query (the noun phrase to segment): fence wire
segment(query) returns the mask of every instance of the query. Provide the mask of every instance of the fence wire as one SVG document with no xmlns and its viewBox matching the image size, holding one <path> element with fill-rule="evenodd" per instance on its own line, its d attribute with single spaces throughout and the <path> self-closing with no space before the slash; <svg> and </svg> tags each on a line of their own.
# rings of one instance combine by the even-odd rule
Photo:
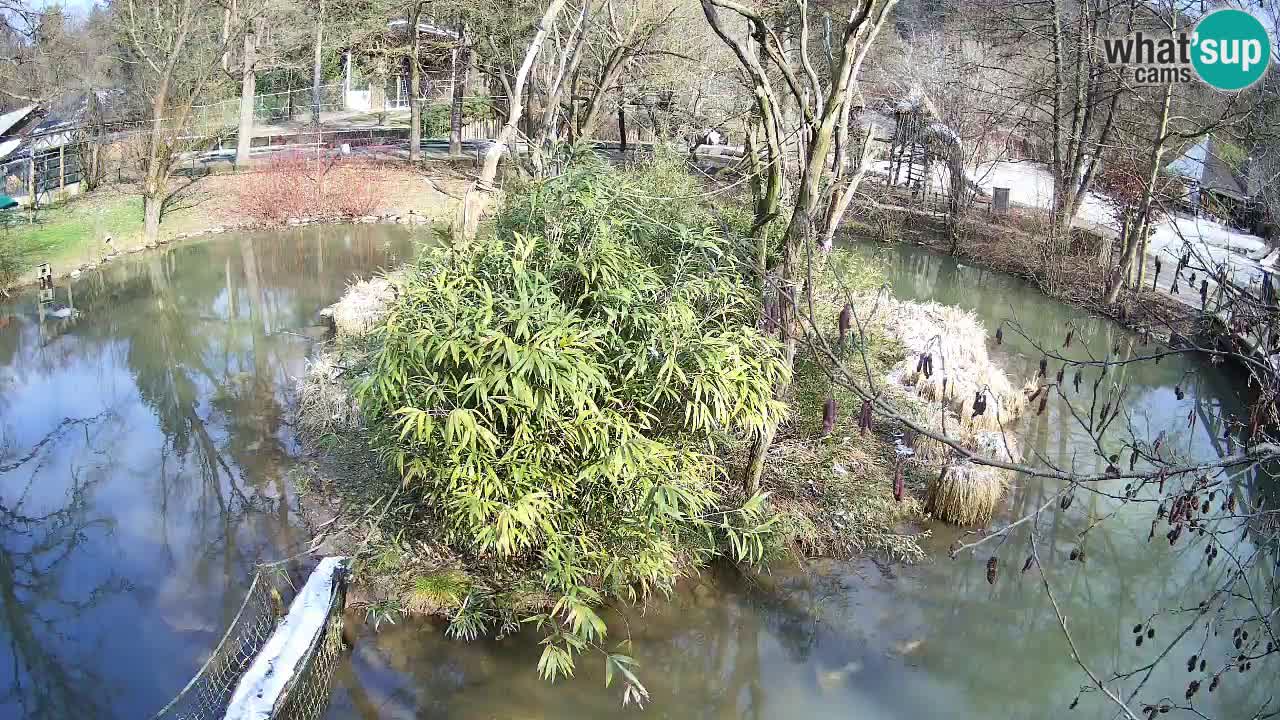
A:
<svg viewBox="0 0 1280 720">
<path fill-rule="evenodd" d="M 342 636 L 343 610 L 345 595 L 345 581 L 341 576 L 346 570 L 339 568 L 340 577 L 334 580 L 330 602 L 330 609 L 323 627 L 299 664 L 277 703 L 271 720 L 318 720 L 325 713 L 331 697 L 331 684 L 344 647 Z"/>
<path fill-rule="evenodd" d="M 222 718 L 235 687 L 240 678 L 275 628 L 280 615 L 281 604 L 269 578 L 259 571 L 255 575 L 243 603 L 220 642 L 214 649 L 206 663 L 172 701 L 153 716 L 151 720 L 214 720 Z"/>
<path fill-rule="evenodd" d="M 244 601 L 206 663 L 170 703 L 152 716 L 151 720 L 222 720 L 237 685 L 282 618 L 285 605 L 273 582 L 276 573 L 259 569 L 255 574 Z M 272 720 L 318 720 L 326 710 L 330 697 L 332 679 L 344 648 L 342 637 L 342 610 L 345 604 L 345 570 L 340 568 L 331 592 L 329 611 L 323 627 L 295 668 L 271 716 Z"/>
</svg>

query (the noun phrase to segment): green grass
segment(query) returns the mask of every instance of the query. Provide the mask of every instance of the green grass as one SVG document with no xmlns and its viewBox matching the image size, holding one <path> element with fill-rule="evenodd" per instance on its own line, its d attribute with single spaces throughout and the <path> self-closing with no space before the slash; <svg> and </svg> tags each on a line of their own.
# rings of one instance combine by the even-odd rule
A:
<svg viewBox="0 0 1280 720">
<path fill-rule="evenodd" d="M 8 252 L 17 259 L 18 274 L 25 273 L 41 262 L 49 262 L 55 265 L 76 264 L 100 257 L 107 252 L 103 239 L 109 235 L 115 240 L 118 247 L 140 233 L 142 224 L 141 198 L 111 193 L 90 195 L 34 210 L 9 210 L 10 216 L 0 229 L 0 252 Z"/>
</svg>

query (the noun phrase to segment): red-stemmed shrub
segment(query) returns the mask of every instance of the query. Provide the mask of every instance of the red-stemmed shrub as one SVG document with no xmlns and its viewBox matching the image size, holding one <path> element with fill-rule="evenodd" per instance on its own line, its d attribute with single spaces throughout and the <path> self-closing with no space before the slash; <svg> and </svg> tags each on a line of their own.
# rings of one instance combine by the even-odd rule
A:
<svg viewBox="0 0 1280 720">
<path fill-rule="evenodd" d="M 379 198 L 378 183 L 380 168 L 369 160 L 328 155 L 316 157 L 302 153 L 278 154 L 244 176 L 239 186 L 239 200 L 241 211 L 256 225 L 282 225 L 292 218 L 323 219 L 337 219 L 371 214 L 377 207 Z"/>
</svg>

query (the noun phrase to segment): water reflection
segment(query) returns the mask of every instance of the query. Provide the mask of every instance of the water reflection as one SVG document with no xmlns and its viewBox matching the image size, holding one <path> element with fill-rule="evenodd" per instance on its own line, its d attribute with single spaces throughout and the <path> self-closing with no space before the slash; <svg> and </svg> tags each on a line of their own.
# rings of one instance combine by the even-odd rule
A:
<svg viewBox="0 0 1280 720">
<path fill-rule="evenodd" d="M 183 685 L 211 648 L 239 604 L 254 561 L 284 556 L 303 541 L 287 476 L 297 447 L 285 412 L 315 332 L 316 312 L 337 297 L 351 276 L 395 265 L 411 245 L 406 231 L 395 227 L 305 228 L 285 234 L 228 237 L 123 259 L 57 289 L 54 306 L 40 306 L 31 294 L 0 307 L 0 653 L 0 718 L 145 718 Z"/>
<path fill-rule="evenodd" d="M 633 627 L 634 656 L 653 699 L 648 716 L 668 718 L 1023 718 L 1110 717 L 1115 714 L 1098 693 L 1086 694 L 1075 711 L 1067 709 L 1087 680 L 1071 658 L 1056 617 L 1036 577 L 1017 573 L 1031 549 L 1026 534 L 1013 535 L 1000 549 L 1001 579 L 992 587 L 985 578 L 986 553 L 951 561 L 946 553 L 959 531 L 937 526 L 929 545 L 933 560 L 908 568 L 825 561 L 800 569 L 778 568 L 758 584 L 721 571 L 691 582 L 671 601 L 655 601 L 609 623 L 611 628 Z M 539 649 L 532 634 L 470 644 L 447 640 L 434 624 L 404 623 L 360 636 L 351 663 L 343 668 L 330 719 L 612 717 L 636 711 L 619 709 L 617 691 L 604 690 L 602 662 L 586 657 L 576 678 L 552 686 L 538 679 L 535 668 Z M 1147 665 L 1196 616 L 1191 612 L 1159 617 L 1157 641 L 1136 648 L 1131 626 L 1160 609 L 1195 607 L 1203 592 L 1228 571 L 1225 562 L 1206 568 L 1199 543 L 1147 543 L 1153 506 L 1135 505 L 1117 514 L 1114 499 L 1082 493 L 1070 509 L 1045 520 L 1039 552 L 1082 655 L 1103 676 Z M 1026 334 L 1058 347 L 1069 323 L 1077 329 L 1071 357 L 1101 356 L 1137 338 L 1112 323 L 1062 306 L 1016 280 L 909 247 L 862 247 L 883 262 L 896 295 L 972 308 L 990 328 L 1003 319 L 1017 319 Z M 1169 358 L 1160 363 L 1129 366 L 1106 380 L 1128 385 L 1133 428 L 1145 438 L 1166 429 L 1167 444 L 1194 458 L 1224 455 L 1219 417 L 1241 410 L 1241 400 L 1226 373 L 1189 358 Z M 1094 473 L 1105 465 L 1088 433 L 1070 421 L 1070 407 L 1055 398 L 1043 416 L 1029 418 L 1016 429 L 1024 447 L 1055 463 Z M 1231 632 L 1216 637 L 1199 623 L 1152 672 L 1142 697 L 1181 697 L 1189 676 L 1182 662 L 1204 644 L 1221 660 Z M 1210 717 L 1250 716 L 1266 698 L 1273 676 L 1266 670 L 1228 676 L 1217 692 L 1199 696 L 1196 707 Z M 1006 331 L 1006 343 L 993 351 L 1018 382 L 1036 373 L 1041 355 L 1028 341 Z M 1058 488 L 1029 480 L 1011 489 L 1004 511 L 1007 520 L 1042 505 Z M 1257 472 L 1234 478 L 1242 492 L 1257 494 L 1269 480 Z M 1267 562 L 1252 575 L 1258 588 L 1275 579 Z M 1117 425 L 1104 439 L 1104 447 L 1126 439 L 1128 430 Z M 1087 377 L 1075 402 L 1088 400 L 1095 377 Z M 1071 550 L 1085 550 L 1086 562 L 1070 561 Z M 1175 398 L 1174 384 L 1187 389 L 1184 400 Z M 1081 531 L 1104 519 L 1082 542 Z"/>
</svg>

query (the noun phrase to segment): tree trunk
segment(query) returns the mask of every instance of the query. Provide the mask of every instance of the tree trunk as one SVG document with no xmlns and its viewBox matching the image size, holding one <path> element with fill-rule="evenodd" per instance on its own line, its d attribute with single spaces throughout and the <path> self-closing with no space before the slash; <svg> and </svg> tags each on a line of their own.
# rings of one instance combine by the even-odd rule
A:
<svg viewBox="0 0 1280 720">
<path fill-rule="evenodd" d="M 469 52 L 466 45 L 465 36 L 465 24 L 458 25 L 459 47 L 455 49 L 452 66 L 452 91 L 450 117 L 450 157 L 456 158 L 462 155 L 462 146 L 463 106 L 469 72 Z"/>
<path fill-rule="evenodd" d="M 1121 288 L 1136 258 L 1140 263 L 1144 258 L 1137 258 L 1137 253 L 1143 250 L 1145 244 L 1142 237 L 1149 219 L 1166 143 L 1170 116 L 1173 84 L 1165 84 L 1159 119 L 1156 127 L 1154 144 L 1151 149 L 1147 180 L 1136 215 L 1132 224 L 1134 234 L 1128 241 L 1128 248 L 1121 260 L 1119 272 L 1112 276 L 1107 289 L 1105 300 L 1108 304 L 1116 302 Z"/>
<path fill-rule="evenodd" d="M 239 123 L 237 133 L 236 168 L 241 169 L 246 168 L 250 161 L 251 145 L 252 141 L 256 79 L 254 66 L 255 62 L 256 40 L 253 32 L 246 32 L 244 39 L 244 51 Z"/>
<path fill-rule="evenodd" d="M 505 124 L 492 145 L 487 149 L 479 177 L 467 194 L 463 204 L 461 223 L 462 236 L 466 241 L 474 238 L 478 229 L 480 217 L 487 206 L 492 194 L 499 164 L 510 143 L 515 139 L 523 108 L 523 93 L 526 80 L 553 23 L 565 4 L 565 0 L 551 0 L 539 23 L 516 76 L 508 102 L 508 116 Z"/>
<path fill-rule="evenodd" d="M 320 126 L 322 73 L 322 49 L 325 8 L 324 0 L 319 0 L 314 35 L 313 70 L 312 101 L 312 124 L 317 130 Z"/>
<path fill-rule="evenodd" d="M 143 197 L 144 221 L 144 244 L 149 247 L 156 245 L 160 228 L 163 199 L 149 187 Z"/>
<path fill-rule="evenodd" d="M 410 105 L 409 158 L 411 162 L 418 163 L 421 159 L 422 111 L 420 94 L 421 74 L 419 53 L 421 41 L 417 29 L 420 18 L 422 6 L 421 2 L 415 2 L 409 15 L 409 29 L 413 34 L 412 47 L 410 61 L 410 77 L 409 100 Z"/>
</svg>

